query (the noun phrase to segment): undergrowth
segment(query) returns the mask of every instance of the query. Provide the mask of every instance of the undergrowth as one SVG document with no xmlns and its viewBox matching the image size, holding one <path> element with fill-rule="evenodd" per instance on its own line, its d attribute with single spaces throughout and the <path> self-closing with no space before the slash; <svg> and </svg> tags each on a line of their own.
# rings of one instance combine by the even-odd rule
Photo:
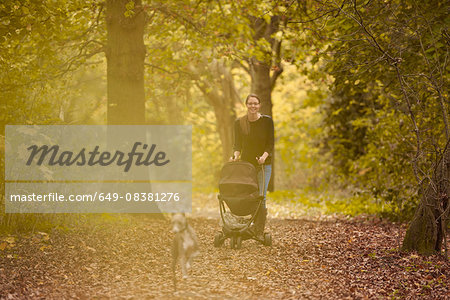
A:
<svg viewBox="0 0 450 300">
<path fill-rule="evenodd" d="M 411 217 L 409 214 L 402 214 L 395 206 L 376 199 L 370 196 L 363 194 L 353 194 L 343 191 L 337 191 L 321 190 L 305 188 L 306 189 L 288 190 L 281 190 L 268 193 L 267 199 L 269 208 L 272 204 L 273 211 L 281 207 L 290 208 L 297 210 L 301 210 L 292 214 L 308 215 L 323 214 L 328 215 L 335 214 L 351 216 L 366 215 L 370 215 L 395 221 L 404 221 Z"/>
</svg>

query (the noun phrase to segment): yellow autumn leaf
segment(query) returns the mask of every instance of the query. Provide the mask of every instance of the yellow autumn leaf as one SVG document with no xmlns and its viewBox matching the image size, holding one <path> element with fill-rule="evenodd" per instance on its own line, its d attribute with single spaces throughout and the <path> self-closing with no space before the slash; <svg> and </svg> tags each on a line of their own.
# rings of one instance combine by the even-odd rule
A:
<svg viewBox="0 0 450 300">
<path fill-rule="evenodd" d="M 10 244 L 14 244 L 15 242 L 15 237 L 6 237 L 1 240 L 4 241 Z"/>
<path fill-rule="evenodd" d="M 2 251 L 7 247 L 8 243 L 4 242 L 3 242 L 1 243 L 0 244 L 0 250 Z"/>
<path fill-rule="evenodd" d="M 50 249 L 53 247 L 50 245 L 44 245 L 40 247 L 40 250 L 43 251 L 46 249 Z"/>
</svg>

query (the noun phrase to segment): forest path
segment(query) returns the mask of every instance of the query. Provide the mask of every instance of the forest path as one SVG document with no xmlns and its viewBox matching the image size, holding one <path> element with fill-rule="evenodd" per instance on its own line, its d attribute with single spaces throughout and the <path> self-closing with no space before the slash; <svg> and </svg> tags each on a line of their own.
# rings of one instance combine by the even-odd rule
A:
<svg viewBox="0 0 450 300">
<path fill-rule="evenodd" d="M 5 299 L 58 299 L 67 298 L 94 299 L 310 299 L 387 299 L 393 296 L 417 298 L 445 299 L 450 291 L 450 263 L 440 256 L 425 257 L 401 253 L 396 250 L 406 227 L 388 223 L 347 220 L 269 219 L 267 228 L 273 237 L 273 246 L 267 247 L 253 241 L 244 241 L 241 250 L 230 250 L 228 242 L 220 248 L 215 248 L 212 243 L 215 232 L 220 229 L 217 217 L 207 218 L 194 215 L 189 221 L 200 239 L 201 255 L 194 262 L 189 278 L 183 281 L 178 268 L 178 291 L 174 292 L 170 268 L 171 258 L 170 247 L 173 234 L 169 232 L 170 224 L 168 220 L 156 220 L 143 217 L 134 217 L 123 220 L 111 219 L 65 231 L 58 230 L 50 234 L 37 233 L 19 237 L 3 237 L 0 248 L 0 298 Z"/>
</svg>

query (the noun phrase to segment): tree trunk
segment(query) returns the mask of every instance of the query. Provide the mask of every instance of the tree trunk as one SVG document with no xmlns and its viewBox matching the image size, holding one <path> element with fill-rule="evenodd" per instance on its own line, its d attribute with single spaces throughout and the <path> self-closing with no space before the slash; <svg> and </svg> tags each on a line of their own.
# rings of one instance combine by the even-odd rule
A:
<svg viewBox="0 0 450 300">
<path fill-rule="evenodd" d="M 190 70 L 193 74 L 193 79 L 195 79 L 197 85 L 204 95 L 208 103 L 213 107 L 216 120 L 216 125 L 219 135 L 222 147 L 222 158 L 224 162 L 229 160 L 230 156 L 231 156 L 234 142 L 233 135 L 234 122 L 236 118 L 234 106 L 239 100 L 239 96 L 235 86 L 233 78 L 231 73 L 225 62 L 219 60 L 215 60 L 208 64 L 205 64 L 200 70 L 198 64 L 195 66 L 191 65 Z M 201 81 L 201 74 L 208 74 L 209 79 Z"/>
<path fill-rule="evenodd" d="M 262 62 L 256 61 L 254 59 L 250 65 L 251 81 L 251 92 L 259 96 L 261 103 L 261 107 L 260 112 L 263 114 L 268 115 L 272 117 L 272 103 L 271 94 L 272 90 L 271 85 L 270 66 Z M 275 169 L 275 156 L 273 153 L 272 158 L 272 169 L 271 176 L 268 187 L 268 191 L 272 192 L 274 191 Z"/>
<path fill-rule="evenodd" d="M 233 147 L 234 143 L 233 136 L 234 121 L 236 118 L 234 111 L 230 111 L 229 108 L 223 105 L 221 106 L 213 106 L 217 122 L 217 126 L 223 150 L 222 154 L 222 158 L 224 162 L 228 161 L 232 154 Z"/>
<path fill-rule="evenodd" d="M 275 55 L 271 57 L 271 61 L 265 62 L 259 61 L 255 58 L 249 58 L 249 64 L 250 68 L 249 71 L 251 78 L 251 92 L 259 96 L 261 101 L 261 113 L 272 117 L 272 103 L 271 94 L 277 79 L 283 71 L 280 58 L 281 42 L 273 38 L 272 35 L 278 31 L 280 27 L 280 16 L 272 16 L 269 24 L 264 19 L 255 17 L 251 18 L 253 29 L 255 33 L 254 37 L 254 41 L 257 41 L 263 38 L 269 42 Z M 272 173 L 268 188 L 269 191 L 274 191 L 275 171 L 275 158 L 272 154 Z M 270 73 L 273 68 L 273 74 Z"/>
<path fill-rule="evenodd" d="M 257 61 L 253 58 L 250 66 L 251 74 L 251 92 L 259 96 L 261 101 L 261 105 L 260 112 L 267 115 L 272 116 L 272 110 L 271 87 L 270 66 L 263 62 Z"/>
<path fill-rule="evenodd" d="M 144 35 L 145 22 L 145 14 L 142 8 L 141 0 L 106 0 L 107 45 L 106 51 L 107 63 L 107 125 L 146 125 L 145 114 L 144 62 L 146 50 L 143 39 Z M 164 218 L 156 204 L 152 201 L 153 211 L 157 212 L 150 215 L 154 218 Z M 142 178 L 148 178 L 148 173 L 143 170 L 144 173 Z M 146 136 L 143 132 L 141 139 L 145 142 Z M 148 181 L 148 191 L 151 191 L 151 183 Z M 114 141 L 114 137 L 108 138 L 108 142 Z M 142 214 L 146 217 L 150 214 Z"/>
<path fill-rule="evenodd" d="M 434 172 L 432 180 L 428 185 L 423 195 L 422 200 L 411 223 L 410 224 L 403 241 L 402 250 L 407 251 L 414 251 L 426 255 L 430 255 L 441 251 L 443 243 L 446 239 L 445 236 L 447 228 L 449 224 L 449 216 L 450 208 L 449 204 L 450 186 L 450 152 L 447 146 L 442 158 Z"/>
<path fill-rule="evenodd" d="M 135 0 L 133 10 L 127 12 L 126 4 L 129 6 L 130 0 L 107 0 L 106 5 L 107 41 L 107 48 L 106 52 L 107 62 L 107 94 L 108 98 L 107 113 L 107 121 L 109 125 L 122 125 L 145 124 L 145 102 L 144 79 L 144 60 L 146 51 L 143 40 L 145 23 L 145 15 L 142 9 L 141 0 Z M 125 16 L 126 12 L 132 16 Z"/>
</svg>

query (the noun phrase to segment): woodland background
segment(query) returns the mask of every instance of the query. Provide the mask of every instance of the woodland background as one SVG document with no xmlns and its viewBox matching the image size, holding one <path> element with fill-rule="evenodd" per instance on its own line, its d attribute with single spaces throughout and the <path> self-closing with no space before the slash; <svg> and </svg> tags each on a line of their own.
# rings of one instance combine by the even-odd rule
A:
<svg viewBox="0 0 450 300">
<path fill-rule="evenodd" d="M 253 1 L 247 0 L 227 1 L 176 0 L 41 1 L 3 1 L 0 5 L 0 106 L 2 139 L 7 124 L 193 124 L 193 177 L 194 197 L 202 198 L 217 193 L 218 172 L 231 153 L 233 120 L 246 112 L 243 100 L 251 91 L 262 97 L 262 113 L 272 115 L 275 125 L 275 173 L 268 202 L 273 204 L 271 216 L 291 210 L 318 211 L 322 214 L 367 215 L 386 220 L 410 223 L 401 248 L 430 254 L 446 250 L 446 232 L 449 222 L 449 134 L 448 66 L 450 41 L 449 26 L 449 6 L 447 1 L 388 0 L 382 1 L 361 0 Z M 4 233 L 44 230 L 70 223 L 77 215 L 12 215 L 1 212 L 0 225 Z M 0 166 L 4 177 L 4 152 Z M 1 192 L 4 198 L 4 179 Z"/>
</svg>

